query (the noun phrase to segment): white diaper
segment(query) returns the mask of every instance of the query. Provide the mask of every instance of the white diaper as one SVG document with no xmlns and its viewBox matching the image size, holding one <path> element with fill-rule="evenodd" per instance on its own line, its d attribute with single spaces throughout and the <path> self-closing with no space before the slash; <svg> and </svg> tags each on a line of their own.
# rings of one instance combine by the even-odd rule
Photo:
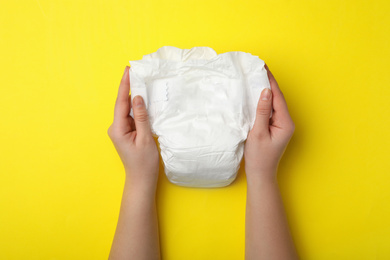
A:
<svg viewBox="0 0 390 260">
<path fill-rule="evenodd" d="M 228 185 L 235 179 L 243 156 L 244 143 L 250 130 L 254 123 L 257 104 L 262 90 L 270 87 L 264 62 L 256 56 L 243 52 L 229 52 L 218 55 L 213 49 L 206 47 L 195 47 L 191 49 L 180 49 L 175 47 L 165 46 L 137 61 L 130 61 L 130 82 L 132 99 L 138 95 L 143 97 L 148 111 L 152 133 L 157 135 L 166 174 L 169 180 L 177 185 L 195 187 L 220 187 Z"/>
</svg>

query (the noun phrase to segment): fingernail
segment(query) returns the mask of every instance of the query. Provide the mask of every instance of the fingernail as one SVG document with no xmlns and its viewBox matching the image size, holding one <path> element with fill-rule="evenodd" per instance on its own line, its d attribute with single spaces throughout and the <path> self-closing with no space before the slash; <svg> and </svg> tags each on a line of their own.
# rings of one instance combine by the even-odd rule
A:
<svg viewBox="0 0 390 260">
<path fill-rule="evenodd" d="M 128 70 L 128 66 L 126 66 L 123 74 L 127 74 L 126 73 Z"/>
<path fill-rule="evenodd" d="M 128 68 L 127 65 L 121 79 L 121 83 L 127 83 L 129 79 L 128 70 Z"/>
<path fill-rule="evenodd" d="M 271 93 L 270 89 L 266 88 L 261 92 L 261 100 L 269 100 L 271 96 Z"/>
<path fill-rule="evenodd" d="M 133 101 L 134 101 L 134 106 L 137 107 L 142 107 L 143 105 L 143 98 L 140 96 L 136 96 Z"/>
</svg>

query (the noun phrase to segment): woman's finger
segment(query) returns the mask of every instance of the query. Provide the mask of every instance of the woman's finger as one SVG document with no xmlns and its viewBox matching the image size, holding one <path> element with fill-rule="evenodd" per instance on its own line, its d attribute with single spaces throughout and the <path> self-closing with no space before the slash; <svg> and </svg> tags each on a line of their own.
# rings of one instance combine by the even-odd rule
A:
<svg viewBox="0 0 390 260">
<path fill-rule="evenodd" d="M 272 117 L 274 122 L 281 122 L 281 123 L 289 121 L 291 119 L 289 113 L 286 102 L 284 96 L 279 87 L 277 82 L 267 65 L 265 65 L 265 66 L 271 87 L 272 92 L 273 96 L 273 113 Z"/>
<path fill-rule="evenodd" d="M 127 117 L 129 123 L 130 129 L 130 131 L 134 131 L 136 130 L 134 118 L 130 116 Z M 130 93 L 128 101 L 129 102 L 130 110 L 132 106 L 131 101 L 131 95 Z"/>
<path fill-rule="evenodd" d="M 267 88 L 265 88 L 261 93 L 258 103 L 256 111 L 256 116 L 254 124 L 252 131 L 253 135 L 259 138 L 265 137 L 269 136 L 269 129 L 270 117 L 272 109 L 272 91 Z"/>
<path fill-rule="evenodd" d="M 133 106 L 134 118 L 135 126 L 137 133 L 137 139 L 140 138 L 146 140 L 146 138 L 152 137 L 152 135 L 149 120 L 148 113 L 143 99 L 142 96 L 135 96 L 133 100 Z"/>
<path fill-rule="evenodd" d="M 129 92 L 130 92 L 129 70 L 129 66 L 126 66 L 124 73 L 121 80 L 115 105 L 114 116 L 114 122 L 120 122 L 126 120 L 130 112 Z"/>
</svg>

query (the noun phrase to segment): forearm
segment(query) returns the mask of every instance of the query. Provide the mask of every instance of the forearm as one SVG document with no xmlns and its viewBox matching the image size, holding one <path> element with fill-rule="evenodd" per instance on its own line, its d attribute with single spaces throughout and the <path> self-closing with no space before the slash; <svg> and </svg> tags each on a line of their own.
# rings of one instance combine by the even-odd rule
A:
<svg viewBox="0 0 390 260">
<path fill-rule="evenodd" d="M 122 200 L 119 218 L 116 231 L 111 250 L 109 259 L 115 260 L 118 259 L 160 259 L 158 224 L 155 200 L 155 187 L 139 185 L 127 180 L 126 179 Z"/>
<path fill-rule="evenodd" d="M 247 173 L 247 194 L 246 217 L 246 235 L 245 250 L 246 260 L 263 259 L 271 260 L 276 259 L 298 259 L 290 233 L 283 206 L 276 178 L 276 174 L 255 174 Z"/>
</svg>

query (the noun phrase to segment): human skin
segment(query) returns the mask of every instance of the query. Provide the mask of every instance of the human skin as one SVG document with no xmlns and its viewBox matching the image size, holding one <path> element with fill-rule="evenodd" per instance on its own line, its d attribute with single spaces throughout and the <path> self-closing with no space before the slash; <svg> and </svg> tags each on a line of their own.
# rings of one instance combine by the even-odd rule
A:
<svg viewBox="0 0 390 260">
<path fill-rule="evenodd" d="M 245 146 L 244 154 L 245 160 L 245 170 L 247 178 L 247 194 L 245 244 L 245 260 L 264 259 L 270 260 L 279 259 L 298 259 L 297 255 L 287 222 L 276 178 L 278 165 L 281 158 L 294 132 L 295 126 L 289 114 L 285 99 L 274 77 L 267 66 L 266 67 L 271 87 L 271 91 L 267 89 L 263 90 L 258 103 L 255 122 L 253 127 L 248 136 Z M 270 119 L 272 109 L 272 118 Z"/>
<path fill-rule="evenodd" d="M 158 151 L 150 129 L 147 111 L 140 96 L 134 97 L 133 106 L 134 119 L 129 115 L 131 107 L 130 87 L 128 66 L 126 68 L 119 87 L 114 113 L 114 121 L 108 130 L 108 134 L 112 141 L 124 166 L 126 176 L 120 212 L 117 227 L 111 249 L 109 259 L 160 259 L 160 253 L 158 227 L 155 198 L 158 174 L 159 158 Z M 294 124 L 289 115 L 285 100 L 271 72 L 266 66 L 272 90 L 269 99 L 264 99 L 267 93 L 263 91 L 259 100 L 254 127 L 250 132 L 245 147 L 245 168 L 247 176 L 246 241 L 245 252 L 246 260 L 261 259 L 298 259 L 289 231 L 276 179 L 277 168 L 281 157 L 294 131 Z M 269 119 L 272 107 L 274 111 L 271 119 Z"/>
<path fill-rule="evenodd" d="M 111 139 L 124 166 L 126 176 L 119 217 L 115 234 L 110 252 L 109 259 L 113 260 L 124 259 L 135 259 L 143 260 L 160 259 L 160 254 L 158 224 L 155 197 L 158 176 L 159 158 L 157 147 L 151 132 L 147 112 L 142 97 L 136 96 L 133 101 L 134 107 L 133 106 L 134 119 L 129 115 L 131 107 L 130 96 L 129 67 L 127 66 L 121 80 L 115 106 L 113 123 L 108 130 L 108 134 Z"/>
</svg>

